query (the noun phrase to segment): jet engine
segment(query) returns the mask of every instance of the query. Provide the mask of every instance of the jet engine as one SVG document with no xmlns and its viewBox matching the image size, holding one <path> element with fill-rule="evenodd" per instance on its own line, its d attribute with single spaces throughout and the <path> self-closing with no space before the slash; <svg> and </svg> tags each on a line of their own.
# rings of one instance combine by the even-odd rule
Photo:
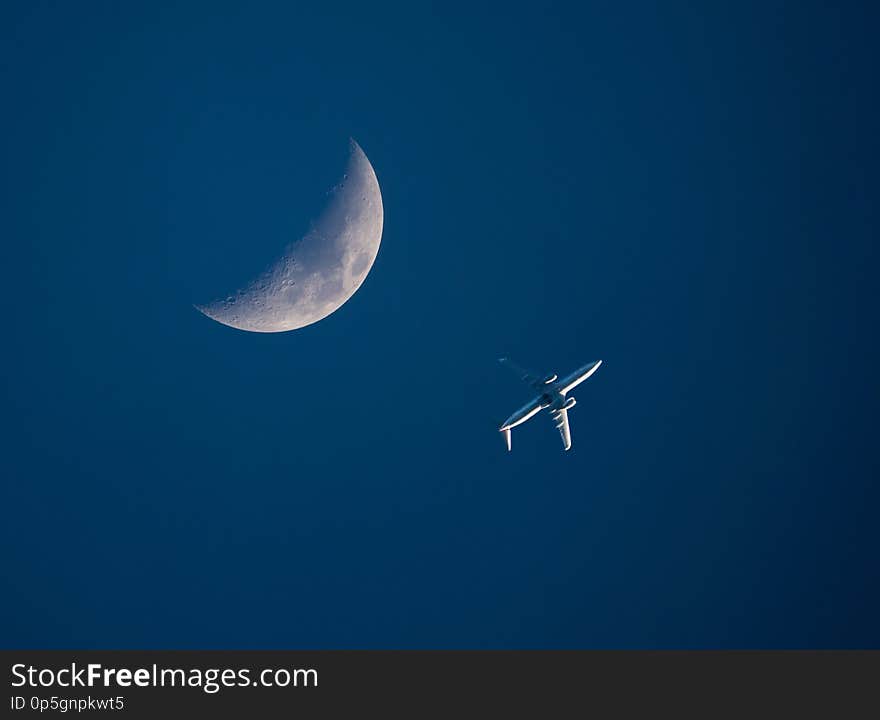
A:
<svg viewBox="0 0 880 720">
<path fill-rule="evenodd" d="M 558 374 L 551 374 L 544 378 L 543 383 L 546 384 L 550 384 L 556 381 L 558 376 L 556 375 Z"/>
<path fill-rule="evenodd" d="M 576 399 L 573 397 L 569 397 L 564 404 L 563 407 L 564 410 L 569 410 L 575 406 L 576 404 Z"/>
</svg>

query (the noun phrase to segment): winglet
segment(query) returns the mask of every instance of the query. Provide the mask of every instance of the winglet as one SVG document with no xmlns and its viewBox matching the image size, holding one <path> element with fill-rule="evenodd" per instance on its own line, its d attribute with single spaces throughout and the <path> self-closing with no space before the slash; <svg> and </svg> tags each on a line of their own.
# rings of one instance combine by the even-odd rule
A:
<svg viewBox="0 0 880 720">
<path fill-rule="evenodd" d="M 512 447 L 512 434 L 510 428 L 505 428 L 501 431 L 504 433 L 508 451 L 510 452 Z"/>
</svg>

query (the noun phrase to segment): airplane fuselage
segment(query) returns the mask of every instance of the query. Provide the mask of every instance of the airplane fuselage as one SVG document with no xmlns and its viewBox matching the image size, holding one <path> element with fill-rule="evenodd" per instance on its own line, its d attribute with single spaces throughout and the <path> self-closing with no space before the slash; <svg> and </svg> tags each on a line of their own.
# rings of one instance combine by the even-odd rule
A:
<svg viewBox="0 0 880 720">
<path fill-rule="evenodd" d="M 562 408 L 566 401 L 565 396 L 559 391 L 554 389 L 553 391 L 543 393 L 541 396 L 520 408 L 504 421 L 500 429 L 501 430 L 515 427 L 523 423 L 542 410 L 547 409 L 556 410 Z"/>
</svg>

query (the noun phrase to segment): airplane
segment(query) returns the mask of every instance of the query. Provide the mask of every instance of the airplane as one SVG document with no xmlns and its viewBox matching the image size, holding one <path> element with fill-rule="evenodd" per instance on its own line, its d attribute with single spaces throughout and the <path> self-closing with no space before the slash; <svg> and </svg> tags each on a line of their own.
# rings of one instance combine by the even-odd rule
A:
<svg viewBox="0 0 880 720">
<path fill-rule="evenodd" d="M 525 382 L 541 392 L 538 396 L 512 414 L 500 427 L 499 431 L 504 433 L 508 451 L 511 450 L 512 443 L 511 432 L 513 428 L 525 422 L 544 409 L 549 409 L 552 417 L 560 433 L 565 452 L 571 448 L 571 437 L 567 411 L 576 405 L 575 397 L 566 397 L 567 393 L 591 376 L 601 366 L 601 360 L 588 363 L 560 381 L 555 373 L 542 378 L 531 373 L 518 366 L 507 358 L 500 358 L 499 362 L 510 368 Z"/>
</svg>

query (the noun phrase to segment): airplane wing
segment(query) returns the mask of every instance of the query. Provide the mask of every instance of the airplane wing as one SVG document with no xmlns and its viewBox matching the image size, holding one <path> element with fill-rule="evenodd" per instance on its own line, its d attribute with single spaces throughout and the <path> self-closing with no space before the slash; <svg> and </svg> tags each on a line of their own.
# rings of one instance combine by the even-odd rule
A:
<svg viewBox="0 0 880 720">
<path fill-rule="evenodd" d="M 523 368 L 512 361 L 508 357 L 498 359 L 500 363 L 507 367 L 523 381 L 533 387 L 540 387 L 543 383 L 542 379 L 533 373 Z"/>
<path fill-rule="evenodd" d="M 571 437 L 567 411 L 563 408 L 554 412 L 552 416 L 558 430 L 559 430 L 563 445 L 566 451 L 571 448 Z"/>
<path fill-rule="evenodd" d="M 560 388 L 560 392 L 564 395 L 568 392 L 591 376 L 601 365 L 602 361 L 598 360 L 587 364 L 562 380 L 556 386 Z"/>
</svg>

